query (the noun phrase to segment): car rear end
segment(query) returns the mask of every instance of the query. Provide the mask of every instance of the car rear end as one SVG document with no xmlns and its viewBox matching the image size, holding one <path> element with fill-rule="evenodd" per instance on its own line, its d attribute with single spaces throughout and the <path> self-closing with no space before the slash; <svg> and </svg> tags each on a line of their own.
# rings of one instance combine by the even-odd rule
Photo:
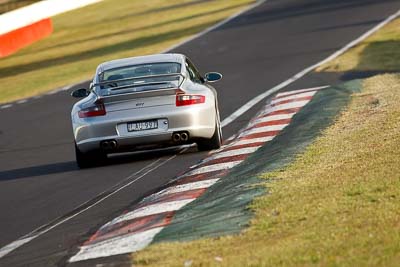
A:
<svg viewBox="0 0 400 267">
<path fill-rule="evenodd" d="M 119 76 L 115 79 L 99 81 L 96 88 L 88 98 L 77 103 L 74 107 L 72 113 L 73 128 L 76 144 L 80 151 L 87 152 L 100 149 L 105 152 L 110 153 L 160 146 L 165 146 L 193 142 L 202 138 L 209 138 L 214 134 L 217 115 L 213 91 L 205 87 L 198 90 L 190 90 L 191 85 L 181 72 L 156 75 L 152 74 L 132 79 Z"/>
</svg>

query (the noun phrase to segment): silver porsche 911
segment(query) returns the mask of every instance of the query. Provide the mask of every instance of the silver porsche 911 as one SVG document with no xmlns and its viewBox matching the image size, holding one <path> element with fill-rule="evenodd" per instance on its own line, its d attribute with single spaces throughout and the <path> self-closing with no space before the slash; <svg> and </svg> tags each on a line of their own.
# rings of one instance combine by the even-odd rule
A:
<svg viewBox="0 0 400 267">
<path fill-rule="evenodd" d="M 107 154 L 155 148 L 162 146 L 170 146 L 196 142 L 199 150 L 210 150 L 220 148 L 222 138 L 216 90 L 208 84 L 221 79 L 222 75 L 215 72 L 206 73 L 203 77 L 187 57 L 181 54 L 159 54 L 146 56 L 120 59 L 103 63 L 98 66 L 92 83 L 89 89 L 77 89 L 71 95 L 75 97 L 85 97 L 73 106 L 71 114 L 77 162 L 79 167 L 84 168 L 99 164 L 107 158 Z"/>
</svg>

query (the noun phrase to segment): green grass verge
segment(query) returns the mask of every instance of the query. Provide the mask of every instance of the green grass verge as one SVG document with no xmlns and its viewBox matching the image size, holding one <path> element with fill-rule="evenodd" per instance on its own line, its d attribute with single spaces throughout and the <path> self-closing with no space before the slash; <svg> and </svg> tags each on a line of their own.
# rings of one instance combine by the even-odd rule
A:
<svg viewBox="0 0 400 267">
<path fill-rule="evenodd" d="M 294 162 L 284 169 L 263 174 L 269 194 L 256 199 L 251 207 L 255 214 L 250 227 L 238 235 L 215 238 L 207 238 L 189 242 L 158 243 L 132 255 L 132 261 L 135 266 L 398 266 L 400 259 L 400 152 L 400 74 L 384 74 L 364 80 L 362 92 L 354 94 L 348 108 L 337 119 L 334 125 L 328 128 Z M 398 51 L 399 33 L 399 19 L 388 25 L 364 42 L 336 60 L 325 65 L 322 69 L 332 71 L 357 70 L 399 71 Z"/>
<path fill-rule="evenodd" d="M 396 19 L 387 25 L 382 29 L 365 40 L 355 47 L 351 49 L 346 53 L 339 57 L 319 67 L 316 71 L 334 72 L 357 71 L 396 72 L 400 70 L 400 19 Z"/>
<path fill-rule="evenodd" d="M 195 0 L 173 0 L 169 1 L 155 0 L 139 1 L 123 0 L 115 1 L 108 0 L 57 16 L 53 18 L 54 32 L 51 36 L 28 47 L 11 56 L 0 59 L 0 82 L 2 86 L 0 97 L 0 103 L 3 103 L 31 96 L 73 83 L 88 79 L 93 75 L 96 66 L 102 62 L 113 59 L 161 52 L 171 46 L 211 26 L 244 8 L 255 0 L 220 0 L 211 2 Z"/>
</svg>

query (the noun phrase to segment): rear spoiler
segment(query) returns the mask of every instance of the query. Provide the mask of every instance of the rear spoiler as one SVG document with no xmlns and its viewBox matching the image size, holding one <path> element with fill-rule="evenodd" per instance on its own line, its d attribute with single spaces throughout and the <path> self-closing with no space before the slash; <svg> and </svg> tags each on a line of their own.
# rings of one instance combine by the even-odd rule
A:
<svg viewBox="0 0 400 267">
<path fill-rule="evenodd" d="M 133 92 L 122 94 L 118 94 L 107 96 L 97 96 L 97 101 L 104 103 L 116 102 L 121 101 L 132 99 L 148 97 L 156 96 L 173 95 L 180 94 L 184 92 L 180 89 L 178 88 L 169 88 L 165 89 L 152 90 L 137 92 Z"/>
<path fill-rule="evenodd" d="M 185 77 L 183 74 L 179 73 L 173 73 L 169 74 L 151 75 L 135 77 L 120 79 L 113 80 L 109 81 L 105 81 L 98 83 L 97 83 L 92 86 L 98 86 L 110 84 L 118 82 L 130 81 L 134 82 L 131 84 L 109 88 L 107 89 L 112 91 L 132 87 L 134 87 L 146 85 L 161 84 L 166 82 L 170 82 L 170 80 L 164 80 L 166 81 L 161 80 L 154 82 L 147 82 L 139 83 L 135 84 L 135 80 L 147 79 L 154 78 L 180 76 L 182 79 L 178 86 L 179 87 L 182 83 Z"/>
</svg>

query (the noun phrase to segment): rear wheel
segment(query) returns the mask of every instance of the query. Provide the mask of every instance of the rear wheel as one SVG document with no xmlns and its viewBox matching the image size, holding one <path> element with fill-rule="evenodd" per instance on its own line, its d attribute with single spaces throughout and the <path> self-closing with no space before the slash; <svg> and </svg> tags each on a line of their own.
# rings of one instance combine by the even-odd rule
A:
<svg viewBox="0 0 400 267">
<path fill-rule="evenodd" d="M 100 151 L 94 151 L 85 153 L 81 152 L 75 143 L 75 150 L 76 160 L 78 167 L 82 169 L 97 166 L 103 163 L 104 163 L 107 158 L 106 154 Z"/>
<path fill-rule="evenodd" d="M 213 136 L 209 139 L 204 139 L 200 140 L 197 142 L 198 150 L 203 151 L 207 151 L 211 150 L 218 149 L 221 147 L 222 143 L 222 133 L 220 123 L 218 117 L 216 120 L 215 130 Z"/>
</svg>

